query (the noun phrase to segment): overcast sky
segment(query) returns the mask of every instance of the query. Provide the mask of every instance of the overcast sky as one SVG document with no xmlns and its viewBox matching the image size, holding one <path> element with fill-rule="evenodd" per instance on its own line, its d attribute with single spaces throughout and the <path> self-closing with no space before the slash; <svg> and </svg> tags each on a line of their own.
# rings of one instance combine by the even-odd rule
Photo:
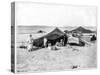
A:
<svg viewBox="0 0 100 75">
<path fill-rule="evenodd" d="M 95 7 L 91 6 L 93 7 L 75 6 L 63 5 L 57 4 L 59 5 L 50 4 L 34 3 L 29 3 L 31 2 L 25 3 L 27 2 L 22 3 L 21 1 L 21 3 L 17 2 L 16 5 L 15 9 L 16 11 L 15 20 L 16 18 L 16 25 L 29 26 L 38 25 L 53 26 L 82 26 L 80 25 L 85 26 L 96 26 L 96 7 Z"/>
</svg>

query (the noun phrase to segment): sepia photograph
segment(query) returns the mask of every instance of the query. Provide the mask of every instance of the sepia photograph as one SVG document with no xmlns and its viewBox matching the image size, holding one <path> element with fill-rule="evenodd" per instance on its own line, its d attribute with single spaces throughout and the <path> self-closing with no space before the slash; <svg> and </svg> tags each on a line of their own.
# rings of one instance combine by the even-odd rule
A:
<svg viewBox="0 0 100 75">
<path fill-rule="evenodd" d="M 14 54 L 12 52 L 12 59 L 16 58 L 14 59 L 16 60 L 12 60 L 13 63 L 15 63 L 15 70 L 17 73 L 28 72 L 39 72 L 58 71 L 77 70 L 85 70 L 90 69 L 97 68 L 97 8 L 94 6 L 87 6 L 75 5 L 55 4 L 44 3 L 24 2 L 16 2 L 14 3 L 15 15 L 15 25 L 12 25 L 11 28 L 13 30 L 15 29 L 15 36 L 12 36 L 12 38 L 14 37 L 16 38 L 14 39 L 12 39 L 12 43 L 14 43 L 15 43 L 15 47 L 13 45 L 11 47 Z M 15 49 L 15 51 L 13 51 L 13 49 L 14 47 Z M 13 31 L 12 33 L 12 35 L 14 35 Z M 14 42 L 13 40 L 14 40 L 16 41 Z"/>
</svg>

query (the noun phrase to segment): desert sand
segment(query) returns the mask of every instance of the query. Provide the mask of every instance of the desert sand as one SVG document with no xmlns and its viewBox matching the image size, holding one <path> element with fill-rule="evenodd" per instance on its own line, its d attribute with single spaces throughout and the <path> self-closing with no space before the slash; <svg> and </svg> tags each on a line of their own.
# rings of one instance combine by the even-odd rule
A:
<svg viewBox="0 0 100 75">
<path fill-rule="evenodd" d="M 89 44 L 91 45 L 85 45 L 84 47 L 74 46 L 69 46 L 59 47 L 59 50 L 50 50 L 47 48 L 37 49 L 39 50 L 28 52 L 27 49 L 22 49 L 18 48 L 17 51 L 18 49 L 17 54 L 17 72 L 32 72 L 30 71 L 34 72 L 49 71 L 68 70 L 75 69 L 73 70 L 78 69 L 83 69 L 96 68 L 97 65 L 96 62 L 97 64 L 96 59 L 97 61 L 96 56 L 96 42 L 94 43 Z M 73 66 L 78 66 L 74 68 L 73 67 Z"/>
</svg>

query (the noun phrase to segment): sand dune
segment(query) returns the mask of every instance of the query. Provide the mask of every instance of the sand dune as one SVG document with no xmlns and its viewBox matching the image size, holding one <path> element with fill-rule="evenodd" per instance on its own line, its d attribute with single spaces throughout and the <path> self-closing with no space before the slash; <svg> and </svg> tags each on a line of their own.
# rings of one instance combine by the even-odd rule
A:
<svg viewBox="0 0 100 75">
<path fill-rule="evenodd" d="M 67 47 L 69 46 L 64 47 L 60 47 L 59 50 L 56 51 L 50 50 L 47 48 L 43 48 L 36 51 L 29 52 L 25 49 L 18 49 L 17 58 L 18 59 L 17 62 L 17 71 L 20 72 L 28 72 L 32 71 L 33 72 L 48 71 L 66 70 L 72 69 L 72 67 L 76 65 L 77 66 L 79 66 L 75 69 L 83 69 L 92 68 L 96 68 L 96 43 L 95 43 L 90 46 L 80 47 L 79 46 L 75 47 L 74 46 L 72 47 Z"/>
</svg>

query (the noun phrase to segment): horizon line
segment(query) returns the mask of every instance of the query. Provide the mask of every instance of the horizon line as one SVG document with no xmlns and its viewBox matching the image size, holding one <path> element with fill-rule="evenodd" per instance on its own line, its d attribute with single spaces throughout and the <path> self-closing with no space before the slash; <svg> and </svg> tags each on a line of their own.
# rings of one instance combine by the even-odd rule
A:
<svg viewBox="0 0 100 75">
<path fill-rule="evenodd" d="M 52 26 L 48 25 L 49 26 L 43 25 L 15 25 L 18 26 L 36 26 L 39 27 L 39 26 L 43 27 L 41 26 L 50 27 L 48 26 L 53 27 L 97 27 L 97 25 L 95 26 L 81 26 L 83 25 L 75 26 L 69 26 L 71 25 L 67 26 L 54 26 L 50 25 Z"/>
</svg>

